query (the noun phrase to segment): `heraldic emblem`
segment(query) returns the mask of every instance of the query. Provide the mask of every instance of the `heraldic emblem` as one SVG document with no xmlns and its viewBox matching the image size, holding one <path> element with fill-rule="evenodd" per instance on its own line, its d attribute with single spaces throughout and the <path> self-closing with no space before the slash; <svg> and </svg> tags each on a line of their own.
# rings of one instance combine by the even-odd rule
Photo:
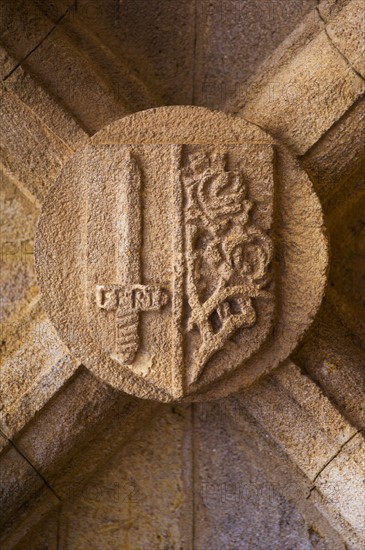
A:
<svg viewBox="0 0 365 550">
<path fill-rule="evenodd" d="M 88 276 L 87 294 L 89 323 L 92 336 L 102 350 L 113 358 L 120 368 L 127 369 L 154 382 L 161 376 L 170 377 L 177 393 L 183 394 L 203 377 L 214 378 L 223 376 L 226 364 L 239 366 L 262 346 L 273 328 L 275 309 L 275 281 L 273 233 L 274 176 L 273 165 L 273 147 L 269 144 L 237 145 L 161 145 L 115 146 L 110 175 L 93 179 L 89 190 L 87 234 Z"/>
</svg>

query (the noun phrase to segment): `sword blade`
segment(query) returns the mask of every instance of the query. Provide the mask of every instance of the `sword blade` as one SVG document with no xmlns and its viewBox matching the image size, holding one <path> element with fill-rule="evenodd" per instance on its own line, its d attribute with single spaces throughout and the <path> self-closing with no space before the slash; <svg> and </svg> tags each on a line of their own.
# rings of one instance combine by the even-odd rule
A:
<svg viewBox="0 0 365 550">
<path fill-rule="evenodd" d="M 133 309 L 132 294 L 132 285 L 141 284 L 141 256 L 142 234 L 141 183 L 141 173 L 136 160 L 128 150 L 125 166 L 123 172 L 124 176 L 121 185 L 121 190 L 118 208 L 120 213 L 119 220 L 117 248 L 117 266 L 118 281 L 126 290 L 119 295 L 119 305 L 116 315 L 116 352 L 122 362 L 129 364 L 133 362 L 139 346 L 139 336 L 138 332 L 139 318 L 139 312 Z"/>
</svg>

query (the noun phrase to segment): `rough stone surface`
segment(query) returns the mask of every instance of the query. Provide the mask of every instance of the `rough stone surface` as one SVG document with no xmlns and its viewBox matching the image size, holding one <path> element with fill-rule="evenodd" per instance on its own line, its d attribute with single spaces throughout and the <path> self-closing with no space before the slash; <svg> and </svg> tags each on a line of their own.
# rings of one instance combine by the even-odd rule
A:
<svg viewBox="0 0 365 550">
<path fill-rule="evenodd" d="M 39 212 L 24 196 L 19 189 L 12 184 L 3 171 L 2 175 L 0 217 L 1 221 L 0 254 L 2 289 L 0 317 L 2 340 L 2 354 L 6 345 L 6 333 L 13 327 L 32 301 L 38 294 L 34 271 L 34 244 L 35 228 Z"/>
<path fill-rule="evenodd" d="M 288 495 L 285 485 L 289 485 L 288 477 L 279 485 L 277 473 L 274 482 L 268 478 L 258 456 L 263 449 L 252 451 L 253 440 L 258 437 L 247 433 L 240 422 L 241 411 L 236 399 L 217 402 L 200 404 L 195 405 L 195 429 L 194 433 L 195 449 L 195 540 L 196 548 L 228 548 L 257 549 L 272 548 L 276 549 L 291 548 L 311 549 L 317 543 L 317 548 L 326 548 L 328 544 L 320 527 L 308 527 L 308 517 Z M 272 448 L 269 453 L 271 461 L 271 469 L 275 470 Z M 239 432 L 231 427 L 233 423 L 240 426 Z M 261 439 L 258 445 L 264 445 Z"/>
<path fill-rule="evenodd" d="M 344 524 L 350 525 L 360 544 L 365 542 L 365 521 L 364 517 L 365 501 L 364 481 L 365 477 L 365 442 L 363 436 L 358 433 L 341 448 L 340 452 L 333 457 L 331 461 L 320 473 L 316 479 L 316 490 L 326 497 L 335 514 L 340 514 Z"/>
<path fill-rule="evenodd" d="M 200 108 L 187 107 L 152 110 L 123 119 L 95 136 L 90 146 L 65 167 L 43 209 L 37 239 L 37 266 L 45 304 L 62 337 L 79 360 L 112 385 L 138 396 L 169 400 L 206 392 L 215 380 L 236 370 L 233 386 L 225 382 L 219 391 L 211 390 L 209 395 L 221 395 L 253 380 L 276 365 L 291 351 L 310 322 L 319 304 L 324 283 L 327 257 L 320 208 L 306 176 L 284 150 L 256 127 L 245 122 Z M 299 272 L 304 262 L 307 266 L 305 277 Z"/>
<path fill-rule="evenodd" d="M 308 11 L 317 3 L 313 0 L 275 1 L 261 1 L 259 10 L 254 0 L 222 0 L 199 0 L 196 4 L 196 32 L 193 103 L 215 109 L 220 108 L 233 97 L 243 98 L 247 88 L 247 83 L 266 58 L 297 25 Z"/>
<path fill-rule="evenodd" d="M 85 549 L 91 546 L 112 548 L 116 545 L 127 548 L 191 548 L 191 502 L 187 488 L 191 484 L 190 473 L 187 468 L 190 455 L 187 427 L 189 423 L 189 410 L 177 410 L 173 412 L 164 407 L 164 414 L 143 430 L 127 445 L 117 450 L 115 456 L 108 460 L 107 467 L 102 467 L 87 486 L 80 491 L 76 486 L 62 509 L 60 520 L 61 545 Z M 88 526 L 83 532 L 78 529 L 80 516 L 84 518 Z M 149 480 L 145 477 L 149 471 Z"/>
<path fill-rule="evenodd" d="M 136 0 L 50 0 L 2 0 L 0 10 L 1 43 L 7 48 L 0 55 L 4 91 L 12 97 L 1 145 L 5 158 L 12 160 L 2 171 L 4 192 L 1 231 L 17 248 L 2 248 L 1 280 L 5 326 L 0 371 L 1 428 L 22 449 L 22 460 L 5 437 L 0 438 L 0 507 L 7 519 L 0 536 L 0 547 L 28 549 L 87 547 L 105 549 L 151 547 L 150 541 L 158 541 L 155 548 L 190 550 L 204 544 L 206 550 L 289 548 L 364 550 L 363 434 L 352 431 L 364 429 L 364 324 L 361 232 L 363 225 L 363 97 L 348 107 L 338 98 L 331 104 L 332 118 L 321 94 L 316 97 L 316 117 L 299 105 L 300 97 L 290 96 L 297 109 L 294 131 L 311 119 L 324 133 L 300 159 L 323 205 L 331 247 L 331 264 L 325 300 L 295 359 L 304 377 L 292 365 L 282 379 L 263 384 L 260 402 L 250 412 L 247 392 L 216 402 L 202 403 L 170 412 L 165 406 L 141 401 L 93 383 L 93 375 L 80 368 L 73 376 L 67 357 L 54 364 L 50 359 L 60 341 L 38 304 L 38 291 L 33 282 L 31 242 L 40 204 L 51 186 L 56 161 L 61 168 L 66 157 L 59 156 L 57 136 L 72 152 L 87 135 L 121 114 L 149 105 L 198 103 L 221 108 L 230 95 L 256 102 L 261 82 L 276 84 L 278 69 L 292 67 L 295 59 L 320 32 L 326 31 L 331 45 L 360 79 L 362 4 L 345 0 L 323 0 L 304 18 L 303 14 L 316 3 L 311 0 L 242 0 L 167 2 Z M 145 503 L 114 502 L 125 479 L 136 479 L 143 488 Z M 30 131 L 41 156 L 29 155 L 24 147 Z M 299 21 L 297 28 L 260 69 L 259 65 Z M 164 417 L 151 426 L 150 420 L 158 409 Z M 141 423 L 145 428 L 140 439 L 132 439 Z M 258 77 L 248 89 L 248 79 L 258 68 Z M 183 487 L 175 483 L 183 477 L 192 481 Z M 118 523 L 121 517 L 135 519 L 134 523 Z M 17 239 L 28 240 L 23 253 Z M 88 478 L 97 468 L 101 468 L 88 486 Z M 50 130 L 55 148 L 45 138 Z M 248 389 L 256 392 L 264 379 Z M 36 477 L 44 473 L 48 487 Z M 271 101 L 272 121 L 278 116 Z M 164 489 L 159 495 L 156 478 Z M 244 9 L 245 21 L 236 15 Z M 312 433 L 324 444 L 321 449 Z M 93 399 L 91 408 L 84 400 Z"/>
<path fill-rule="evenodd" d="M 0 525 L 2 530 L 10 516 L 17 512 L 19 506 L 20 494 L 25 498 L 43 490 L 50 493 L 43 480 L 32 466 L 10 441 L 6 441 L 5 437 L 0 434 L 0 440 L 3 447 L 0 452 L 1 454 L 2 472 L 0 478 L 1 501 L 3 506 Z"/>
<path fill-rule="evenodd" d="M 4 1 L 3 16 L 0 22 L 1 42 L 7 51 L 43 83 L 44 87 L 55 97 L 62 98 L 62 103 L 87 132 L 93 132 L 106 124 L 127 113 L 153 105 L 158 104 L 159 100 L 150 93 L 131 65 L 128 66 L 80 22 L 75 11 L 75 3 L 68 3 L 58 16 L 53 20 L 41 9 L 36 6 L 36 2 L 27 2 L 23 0 Z M 52 70 L 56 63 L 57 71 Z M 11 70 L 7 76 L 11 76 Z"/>
<path fill-rule="evenodd" d="M 365 371 L 364 350 L 352 333 L 343 323 L 336 313 L 336 308 L 326 299 L 321 308 L 316 319 L 309 332 L 309 337 L 295 353 L 295 359 L 298 363 L 320 386 L 325 393 L 352 425 L 360 429 L 365 429 L 365 401 L 363 397 L 365 390 Z"/>
<path fill-rule="evenodd" d="M 365 30 L 364 7 L 362 0 L 353 0 L 346 6 L 337 17 L 330 21 L 327 27 L 327 32 L 334 45 L 344 56 L 354 70 L 365 80 L 365 53 L 364 34 Z"/>
<path fill-rule="evenodd" d="M 364 543 L 365 512 L 363 505 L 363 471 L 364 457 L 363 434 L 345 420 L 328 399 L 308 377 L 302 374 L 296 365 L 289 363 L 280 368 L 264 381 L 246 390 L 240 404 L 257 422 L 285 452 L 288 458 L 297 465 L 310 483 L 306 497 L 327 519 L 332 526 L 341 533 L 348 546 L 360 549 Z M 335 496 L 336 490 L 343 498 Z M 312 417 L 316 419 L 315 426 L 312 421 Z M 352 492 L 353 499 L 348 498 Z"/>
<path fill-rule="evenodd" d="M 42 122 L 36 114 L 13 93 L 2 89 L 0 93 L 1 102 L 0 117 L 2 129 L 2 154 L 1 163 L 29 192 L 30 200 L 34 197 L 39 200 L 44 199 L 47 191 L 47 184 L 56 177 L 62 165 L 71 155 L 72 149 L 68 146 Z M 28 159 L 24 164 L 24 157 Z"/>
<path fill-rule="evenodd" d="M 7 51 L 0 47 L 0 58 L 1 62 L 0 64 L 1 70 L 0 74 L 2 79 L 8 74 L 15 68 L 17 64 L 15 59 L 10 56 Z"/>
<path fill-rule="evenodd" d="M 336 132 L 337 122 L 346 116 L 351 106 L 363 96 L 365 82 L 354 62 L 363 58 L 363 46 L 360 37 L 363 33 L 364 23 L 364 10 L 356 0 L 351 2 L 321 2 L 303 21 L 279 47 L 269 59 L 264 62 L 248 86 L 244 95 L 236 93 L 236 100 L 227 103 L 227 108 L 241 114 L 286 143 L 298 154 L 303 155 L 311 152 L 311 148 L 321 149 L 321 142 L 324 138 L 324 144 L 322 173 L 315 180 L 321 182 L 325 162 L 330 173 L 334 165 L 325 156 L 327 143 L 326 134 L 330 131 L 337 136 L 339 153 L 334 162 L 341 166 L 341 159 L 346 158 L 348 140 L 341 138 L 342 124 Z M 353 134 L 355 149 L 355 156 L 363 141 L 361 134 L 354 129 Z M 343 28 L 343 39 L 336 38 L 336 28 L 340 37 Z M 347 168 L 352 169 L 350 159 Z M 316 165 L 311 172 L 315 174 Z M 324 178 L 329 180 L 330 174 Z M 335 180 L 339 178 L 336 172 Z"/>
<path fill-rule="evenodd" d="M 55 550 L 59 550 L 59 527 L 58 523 L 59 517 L 59 511 L 54 512 L 50 512 L 40 519 L 36 528 L 30 534 L 28 533 L 16 540 L 12 539 L 18 550 L 35 550 L 40 549 Z"/>
<path fill-rule="evenodd" d="M 347 196 L 357 193 L 355 187 L 362 188 L 365 171 L 365 98 L 363 95 L 327 132 L 301 159 L 303 166 L 314 183 L 316 191 L 323 205 L 324 209 L 330 212 L 337 205 L 340 211 Z"/>
<path fill-rule="evenodd" d="M 104 0 L 102 11 L 98 0 L 79 1 L 73 16 L 96 35 L 113 53 L 115 57 L 121 60 L 146 87 L 150 95 L 154 98 L 153 105 L 162 104 L 177 104 L 192 103 L 193 71 L 191 60 L 194 55 L 195 39 L 195 1 L 187 0 L 183 2 L 163 3 L 158 0 L 143 1 L 125 0 L 118 2 L 111 0 Z M 37 0 L 42 10 L 46 10 L 55 20 L 69 4 L 68 0 L 57 2 L 57 12 L 50 2 L 46 6 L 42 0 Z M 122 87 L 120 80 L 116 80 L 118 94 L 122 100 L 128 95 L 128 86 Z"/>
<path fill-rule="evenodd" d="M 287 364 L 285 368 L 282 367 L 257 387 L 247 390 L 247 407 L 250 412 L 257 420 L 286 451 L 294 462 L 313 480 L 332 457 L 335 449 L 339 449 L 357 430 L 345 421 L 316 385 L 299 371 L 298 367 L 293 364 Z M 312 415 L 316 417 L 316 427 L 312 423 Z"/>
<path fill-rule="evenodd" d="M 62 389 L 75 372 L 78 366 L 76 362 L 66 353 L 63 345 L 55 333 L 54 328 L 48 323 L 40 323 L 35 325 L 22 325 L 22 329 L 30 330 L 22 337 L 28 338 L 28 345 L 24 348 L 25 341 L 17 354 L 13 353 L 8 359 L 4 368 L 1 373 L 2 390 L 1 394 L 2 402 L 2 409 L 0 415 L 0 427 L 10 436 L 17 433 L 32 420 L 53 395 Z M 30 346 L 32 337 L 36 340 L 43 337 L 43 345 Z M 40 354 L 37 362 L 34 358 L 35 353 Z M 50 340 L 47 336 L 47 330 L 51 336 Z M 43 364 L 39 364 L 40 359 L 44 360 Z M 43 335 L 38 330 L 45 330 Z M 35 333 L 30 332 L 35 328 Z"/>
<path fill-rule="evenodd" d="M 6 80 L 5 89 L 11 91 L 18 96 L 21 101 L 26 104 L 30 111 L 40 118 L 45 125 L 54 133 L 60 137 L 70 148 L 75 149 L 81 146 L 88 136 L 70 114 L 51 96 L 32 79 L 24 70 L 20 65 Z"/>
<path fill-rule="evenodd" d="M 249 103 L 242 111 L 242 116 L 256 123 L 292 147 L 297 154 L 304 154 L 325 132 L 365 91 L 365 82 L 350 68 L 348 63 L 343 57 L 333 46 L 326 33 L 322 32 L 307 45 L 287 64 L 282 66 L 275 75 L 275 80 L 267 82 L 261 89 L 257 99 Z M 303 114 L 299 115 L 298 110 Z"/>
<path fill-rule="evenodd" d="M 332 538 L 316 521 L 310 527 L 295 503 L 267 478 L 263 469 L 252 460 L 246 442 L 237 436 L 237 431 L 232 429 L 232 417 L 229 413 L 231 404 L 221 401 L 185 407 L 163 408 L 163 412 L 124 448 L 120 448 L 106 466 L 101 468 L 85 488 L 76 491 L 62 507 L 60 518 L 60 545 L 65 547 L 90 548 L 113 548 L 117 546 L 134 548 L 225 549 L 273 548 L 298 547 L 309 550 L 316 544 L 315 548 L 330 548 Z M 88 527 L 80 529 L 80 522 Z M 146 469 L 150 475 L 146 477 Z"/>
<path fill-rule="evenodd" d="M 218 1 L 206 0 L 162 3 L 158 0 L 125 0 L 121 3 L 110 0 L 103 0 L 103 11 L 98 0 L 79 0 L 75 5 L 66 0 L 45 3 L 41 0 L 35 0 L 39 8 L 55 23 L 71 4 L 74 8 L 69 15 L 90 30 L 137 74 L 151 92 L 158 92 L 160 104 L 170 105 L 185 104 L 201 105 L 211 108 L 221 108 L 227 98 L 238 93 L 244 93 L 247 81 L 263 61 L 300 21 L 303 16 L 316 4 L 316 0 L 296 0 L 289 3 L 284 0 L 262 1 L 258 11 L 256 0 L 230 0 Z M 68 16 L 61 22 L 66 26 L 70 21 Z"/>
</svg>

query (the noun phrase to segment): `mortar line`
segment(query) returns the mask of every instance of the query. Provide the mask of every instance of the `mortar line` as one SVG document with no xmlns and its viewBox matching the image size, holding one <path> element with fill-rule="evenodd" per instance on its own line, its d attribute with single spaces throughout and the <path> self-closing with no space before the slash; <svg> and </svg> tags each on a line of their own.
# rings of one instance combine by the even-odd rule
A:
<svg viewBox="0 0 365 550">
<path fill-rule="evenodd" d="M 3 82 L 10 78 L 11 75 L 30 57 L 44 42 L 51 34 L 67 15 L 73 6 L 69 6 L 65 12 L 59 17 L 51 28 L 36 46 L 33 47 L 13 68 L 3 79 Z"/>
<path fill-rule="evenodd" d="M 315 8 L 321 21 L 322 21 L 324 25 L 323 29 L 332 47 L 333 47 L 346 63 L 362 81 L 365 81 L 364 77 L 363 77 L 353 65 L 351 62 L 335 43 L 329 34 L 327 28 L 328 23 L 323 17 L 319 8 L 319 4 Z"/>
<path fill-rule="evenodd" d="M 18 453 L 29 465 L 34 471 L 41 479 L 44 483 L 46 487 L 50 490 L 57 499 L 61 503 L 61 499 L 54 490 L 43 475 L 38 470 L 32 463 L 30 460 L 21 450 L 15 443 L 12 439 L 10 439 L 0 428 L 0 435 L 2 435 L 13 447 Z"/>
<path fill-rule="evenodd" d="M 353 434 L 342 444 L 338 450 L 322 467 L 319 471 L 314 478 L 312 482 L 314 484 L 318 478 L 322 473 L 329 465 L 332 461 L 336 459 L 337 457 L 342 451 L 346 445 L 352 441 L 356 436 L 362 432 L 362 428 L 358 430 Z M 313 488 L 310 490 L 313 490 L 314 486 Z"/>
</svg>

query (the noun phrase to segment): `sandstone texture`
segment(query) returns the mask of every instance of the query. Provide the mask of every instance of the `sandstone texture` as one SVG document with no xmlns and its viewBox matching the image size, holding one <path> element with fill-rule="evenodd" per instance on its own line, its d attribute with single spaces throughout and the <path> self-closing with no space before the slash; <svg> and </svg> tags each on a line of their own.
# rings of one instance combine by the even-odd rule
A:
<svg viewBox="0 0 365 550">
<path fill-rule="evenodd" d="M 206 397 L 217 397 L 249 384 L 287 357 L 309 325 L 321 301 L 326 276 L 327 252 L 321 209 L 306 175 L 287 151 L 256 126 L 223 114 L 196 107 L 165 107 L 126 117 L 96 134 L 89 145 L 76 154 L 65 167 L 44 204 L 37 234 L 36 263 L 45 306 L 64 340 L 80 362 L 112 386 L 136 395 L 166 401 L 208 393 Z"/>
<path fill-rule="evenodd" d="M 187 0 L 183 2 L 152 0 L 2 0 L 0 7 L 0 169 L 1 173 L 0 234 L 0 548 L 30 550 L 51 549 L 252 550 L 282 549 L 361 550 L 365 547 L 364 464 L 365 397 L 364 176 L 364 6 L 362 0 Z M 244 258 L 252 260 L 252 249 L 260 250 L 261 263 L 267 270 L 266 299 L 250 298 L 257 319 L 220 343 L 225 363 L 215 353 L 194 382 L 193 356 L 200 347 L 197 330 L 184 325 L 190 344 L 180 379 L 161 358 L 172 351 L 166 344 L 160 355 L 161 378 L 143 368 L 133 373 L 134 358 L 146 351 L 142 334 L 157 330 L 159 338 L 170 340 L 166 328 L 174 282 L 187 279 L 188 269 L 173 271 L 172 258 L 187 257 L 172 245 L 180 238 L 172 221 L 182 201 L 171 201 L 174 177 L 191 190 L 196 172 L 207 182 L 211 166 L 229 181 L 244 175 L 246 196 L 236 188 L 241 221 L 261 238 Z M 34 242 L 39 215 L 49 192 L 60 198 L 70 210 L 47 206 L 65 229 L 53 239 L 68 261 L 61 269 L 52 254 L 43 265 L 55 264 L 41 295 L 34 269 Z M 112 301 L 123 285 L 135 291 L 140 310 L 130 315 L 138 335 L 124 351 L 124 366 L 114 362 L 114 328 L 123 326 Z M 201 277 L 192 279 L 201 297 L 228 274 L 222 263 L 215 270 L 205 261 L 208 237 L 205 233 L 193 243 Z M 108 229 L 120 208 L 130 213 L 128 227 L 143 227 L 140 260 L 126 254 L 132 239 L 117 240 Z M 75 270 L 81 295 L 61 295 L 69 310 L 48 289 L 52 280 L 75 291 Z M 215 328 L 237 310 L 232 302 L 212 315 Z M 203 193 L 202 207 L 228 208 L 227 201 L 212 201 L 212 194 Z M 146 209 L 134 209 L 133 192 L 121 192 L 122 182 L 137 191 Z M 221 114 L 194 108 L 159 109 L 164 105 L 191 105 L 221 110 Z M 236 266 L 241 266 L 242 250 L 224 246 Z M 205 217 L 191 217 L 191 229 L 205 229 Z M 102 265 L 108 268 L 89 299 L 89 292 Z M 120 236 L 131 235 L 119 218 L 115 218 Z M 230 233 L 235 243 L 235 229 L 221 224 L 218 233 Z M 270 347 L 273 364 L 258 363 Z M 258 173 L 270 191 L 260 203 L 262 194 Z M 104 185 L 108 200 L 100 200 L 99 185 Z M 247 334 L 247 344 L 238 348 L 236 340 Z M 101 228 L 102 248 L 92 228 Z M 155 187 L 165 201 L 152 200 Z M 48 314 L 52 309 L 63 313 L 58 320 Z M 77 326 L 62 332 L 63 321 Z M 152 217 L 154 209 L 169 216 Z M 245 304 L 246 326 L 251 307 Z"/>
</svg>

